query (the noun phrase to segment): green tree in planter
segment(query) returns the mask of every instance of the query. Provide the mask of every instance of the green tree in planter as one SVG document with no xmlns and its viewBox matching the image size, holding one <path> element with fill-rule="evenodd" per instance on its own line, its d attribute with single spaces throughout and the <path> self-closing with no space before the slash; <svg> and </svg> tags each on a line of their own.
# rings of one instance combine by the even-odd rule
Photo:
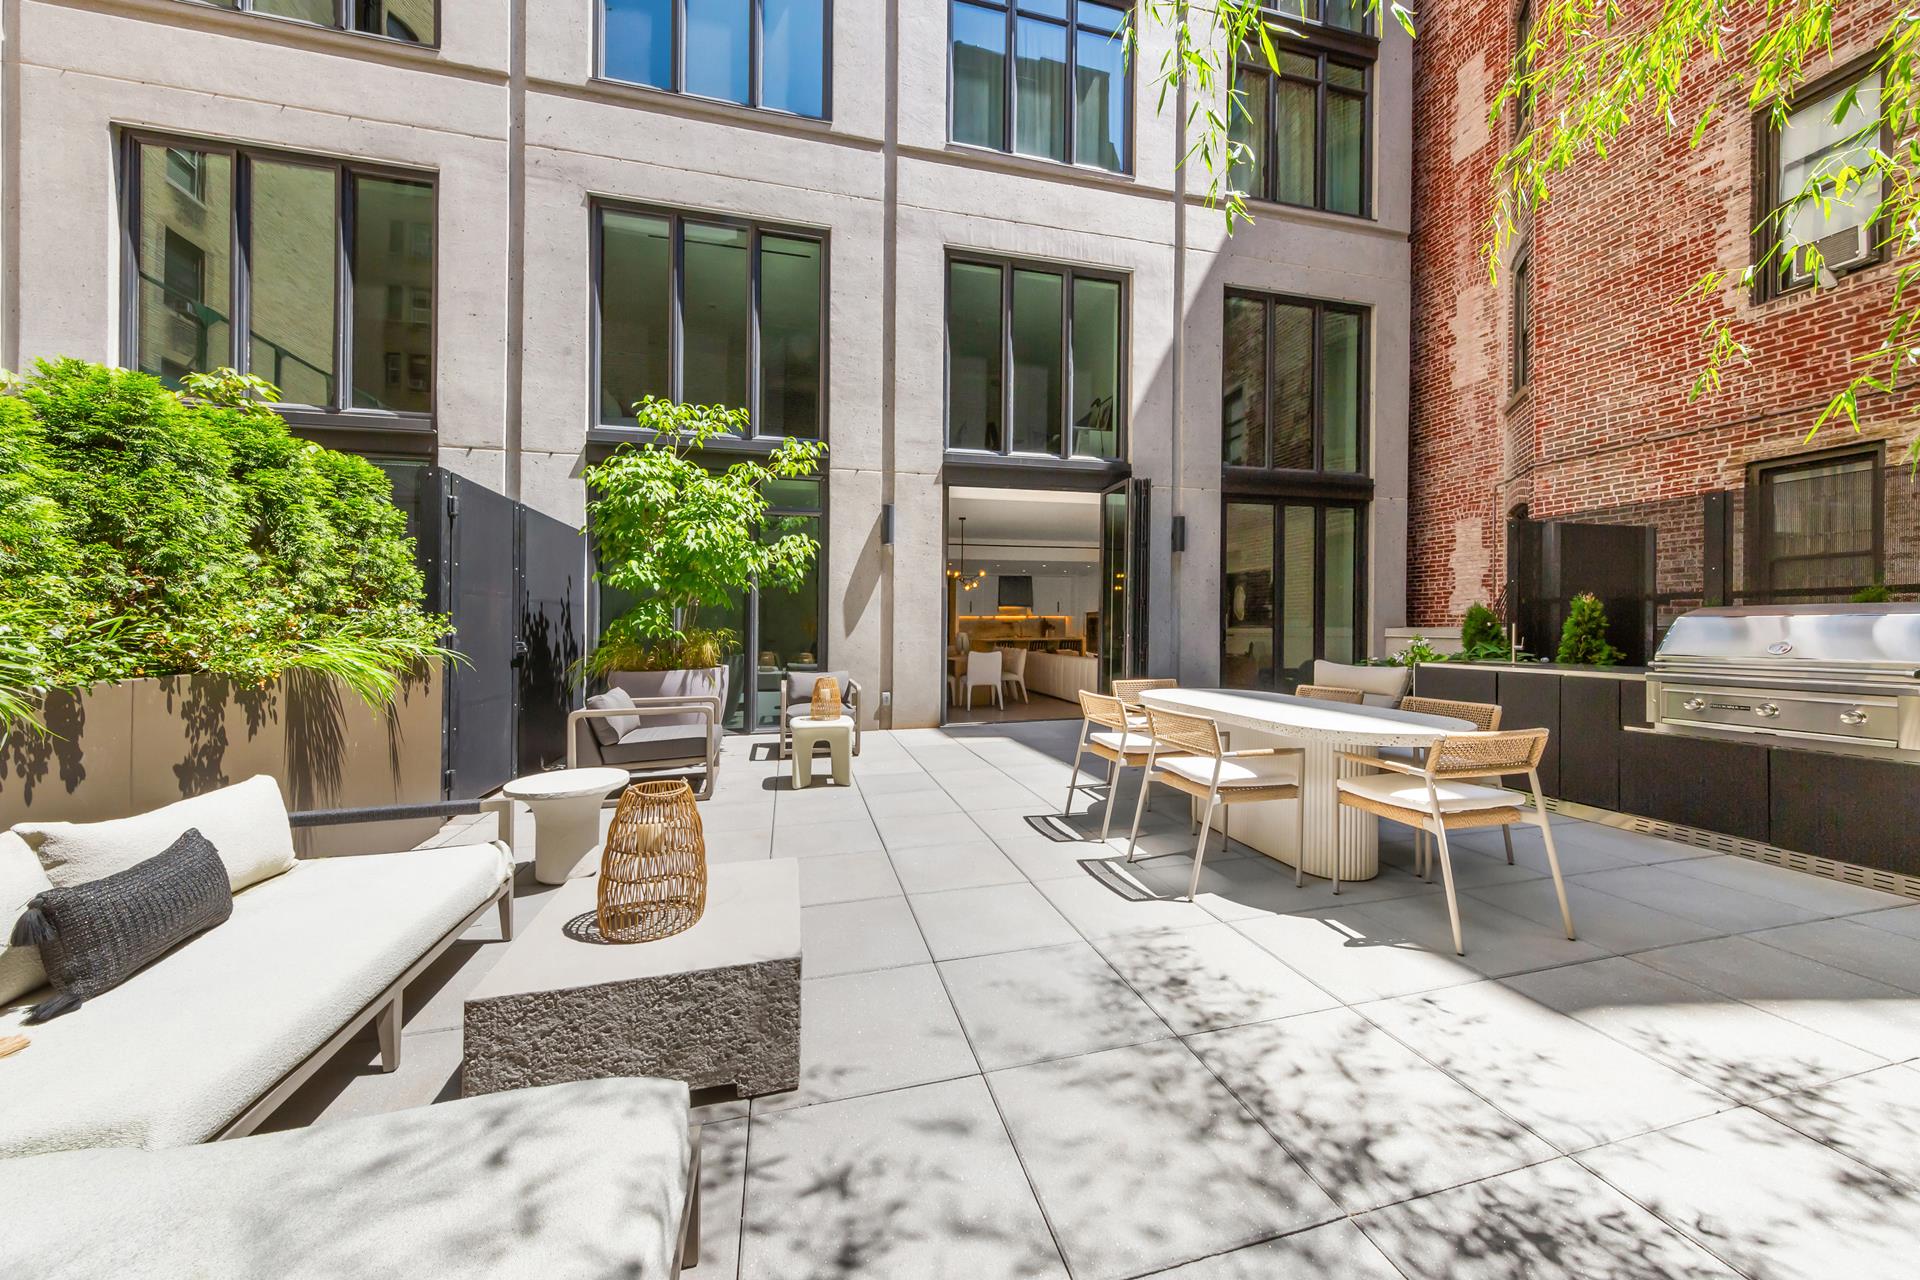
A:
<svg viewBox="0 0 1920 1280">
<path fill-rule="evenodd" d="M 1604 607 L 1598 598 L 1590 593 L 1583 593 L 1573 598 L 1567 620 L 1564 624 L 1556 661 L 1565 664 L 1608 666 L 1616 665 L 1624 655 L 1606 640 L 1608 622 Z"/>
<path fill-rule="evenodd" d="M 265 402 L 279 395 L 268 383 L 226 371 L 189 377 L 186 394 L 176 394 L 146 374 L 66 359 L 40 363 L 26 378 L 0 377 L 0 728 L 29 718 L 35 692 L 139 677 L 207 673 L 259 685 L 297 668 L 337 677 L 375 704 L 391 698 L 421 661 L 453 657 L 441 644 L 447 620 L 422 611 L 423 582 L 386 476 L 372 463 L 297 439 Z"/>
<path fill-rule="evenodd" d="M 1474 603 L 1467 608 L 1463 617 L 1461 633 L 1462 646 L 1461 653 L 1462 660 L 1483 661 L 1508 658 L 1512 648 L 1497 616 L 1486 604 Z"/>
<path fill-rule="evenodd" d="M 657 434 L 647 443 L 624 446 L 585 473 L 600 582 L 637 598 L 637 603 L 605 628 L 600 643 L 582 664 L 588 674 L 718 666 L 738 639 L 729 631 L 698 626 L 702 607 L 723 608 L 752 586 L 799 588 L 820 547 L 811 536 L 783 528 L 768 517 L 766 489 L 772 482 L 814 476 L 827 447 L 818 441 L 786 439 L 767 456 L 712 469 L 697 456 L 713 436 L 744 434 L 749 421 L 744 410 L 684 404 L 649 396 L 634 407 L 639 426 Z"/>
</svg>

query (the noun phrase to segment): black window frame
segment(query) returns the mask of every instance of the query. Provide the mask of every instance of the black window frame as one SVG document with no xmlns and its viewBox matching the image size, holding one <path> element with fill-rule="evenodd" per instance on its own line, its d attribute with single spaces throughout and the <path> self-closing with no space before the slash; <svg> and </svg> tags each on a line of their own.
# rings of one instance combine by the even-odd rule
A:
<svg viewBox="0 0 1920 1280">
<path fill-rule="evenodd" d="M 1361 6 L 1362 27 L 1356 30 L 1327 23 L 1324 18 L 1324 0 L 1292 0 L 1292 8 L 1283 3 L 1272 3 L 1262 6 L 1270 23 L 1289 27 L 1293 24 L 1304 24 L 1304 29 L 1315 32 L 1325 32 L 1343 36 L 1367 37 L 1376 36 L 1376 15 Z"/>
<path fill-rule="evenodd" d="M 1770 540 L 1773 533 L 1772 481 L 1782 474 L 1854 462 L 1868 462 L 1872 520 L 1871 550 L 1872 572 L 1868 581 L 1848 587 L 1793 589 L 1797 598 L 1806 601 L 1843 594 L 1883 581 L 1886 569 L 1885 486 L 1885 441 L 1878 441 L 1752 462 L 1747 468 L 1746 507 L 1748 514 L 1746 543 L 1748 576 L 1756 593 L 1766 595 L 1786 589 L 1775 586 L 1774 565 L 1785 560 L 1831 560 L 1849 558 L 1859 552 L 1793 556 L 1773 554 Z"/>
<path fill-rule="evenodd" d="M 126 129 L 120 135 L 121 324 L 119 338 L 123 365 L 140 368 L 139 292 L 142 280 L 140 241 L 142 149 L 147 146 L 227 155 L 231 160 L 230 186 L 224 197 L 229 217 L 229 366 L 244 373 L 251 371 L 250 294 L 251 265 L 251 165 L 262 161 L 334 172 L 334 301 L 335 311 L 333 397 L 327 406 L 284 401 L 273 406 L 295 427 L 434 433 L 438 413 L 440 256 L 438 173 L 431 171 L 146 130 Z M 425 186 L 433 198 L 432 235 L 428 267 L 434 305 L 428 324 L 428 348 L 434 355 L 428 381 L 429 408 L 425 411 L 371 408 L 354 406 L 354 313 L 355 185 L 360 178 Z M 202 203 L 214 199 L 202 176 Z"/>
<path fill-rule="evenodd" d="M 594 80 L 627 88 L 682 97 L 692 101 L 782 116 L 795 120 L 833 121 L 833 80 L 834 0 L 822 0 L 821 68 L 822 72 L 821 114 L 816 116 L 762 103 L 764 74 L 764 0 L 749 0 L 748 103 L 691 92 L 686 89 L 686 0 L 672 0 L 670 86 L 654 85 L 611 75 L 607 69 L 607 33 L 606 0 L 592 0 L 594 28 Z"/>
<path fill-rule="evenodd" d="M 1341 218 L 1375 219 L 1375 182 L 1378 37 L 1310 25 L 1269 30 L 1276 54 L 1314 58 L 1316 71 L 1312 79 L 1270 67 L 1258 46 L 1242 52 L 1235 61 L 1230 85 L 1229 120 L 1255 108 L 1239 88 L 1241 70 L 1264 77 L 1265 101 L 1257 105 L 1265 122 L 1259 166 L 1262 191 L 1240 193 L 1246 200 L 1288 209 L 1308 209 Z M 1279 88 L 1282 83 L 1313 84 L 1315 91 L 1314 199 L 1310 204 L 1281 199 L 1276 195 L 1279 149 Z M 1360 100 L 1362 108 L 1359 210 L 1354 212 L 1327 207 L 1327 120 L 1329 96 Z M 1329 64 L 1361 72 L 1364 86 L 1358 91 L 1331 85 L 1328 72 Z M 1272 22 L 1286 22 L 1286 15 L 1276 15 Z"/>
<path fill-rule="evenodd" d="M 943 445 L 949 459 L 961 462 L 1042 460 L 1061 463 L 1121 463 L 1129 457 L 1131 388 L 1131 277 L 1123 271 L 949 248 L 943 263 L 942 323 L 943 331 Z M 952 268 L 956 264 L 992 267 L 1001 270 L 1000 332 L 1001 360 L 1002 443 L 998 450 L 955 445 L 950 434 L 953 385 L 951 328 Z M 1013 404 L 1013 276 L 1017 270 L 1059 275 L 1062 280 L 1062 400 L 1061 404 L 1062 448 L 1059 452 L 1014 451 Z M 1073 285 L 1078 278 L 1117 284 L 1119 291 L 1116 382 L 1114 412 L 1114 452 L 1111 458 L 1073 452 Z"/>
<path fill-rule="evenodd" d="M 1362 304 L 1314 298 L 1230 285 L 1222 291 L 1222 402 L 1220 456 L 1229 487 L 1236 483 L 1269 490 L 1275 482 L 1307 486 L 1294 491 L 1303 493 L 1322 492 L 1330 486 L 1350 490 L 1360 485 L 1371 492 L 1372 361 L 1374 353 L 1373 308 Z M 1273 309 L 1277 306 L 1308 308 L 1313 314 L 1312 445 L 1313 466 L 1308 468 L 1274 467 L 1271 462 L 1275 388 Z M 1225 340 L 1227 303 L 1236 298 L 1263 304 L 1264 379 L 1268 438 L 1265 465 L 1227 462 L 1227 364 L 1229 345 Z M 1350 472 L 1325 469 L 1325 400 L 1326 366 L 1325 317 L 1330 311 L 1358 318 L 1360 341 L 1357 410 L 1356 468 Z"/>
<path fill-rule="evenodd" d="M 1533 0 L 1518 0 L 1513 19 L 1514 53 L 1513 58 L 1516 65 L 1524 59 L 1531 70 L 1531 60 L 1528 56 L 1528 46 L 1532 38 L 1533 15 Z M 1532 104 L 1530 94 L 1523 92 L 1516 95 L 1514 106 L 1514 140 L 1524 137 L 1532 128 Z"/>
<path fill-rule="evenodd" d="M 357 25 L 357 0 L 332 0 L 336 18 L 330 23 L 319 23 L 293 15 L 274 13 L 256 8 L 257 0 L 181 0 L 196 7 L 248 14 L 252 17 L 292 24 L 301 27 L 333 31 L 385 41 L 401 47 L 439 50 L 443 17 L 443 0 L 433 0 L 433 30 L 431 38 L 410 40 L 381 31 L 372 31 Z"/>
<path fill-rule="evenodd" d="M 1284 586 L 1285 509 L 1293 506 L 1313 510 L 1313 652 L 1308 664 L 1325 656 L 1327 561 L 1325 552 L 1327 515 L 1331 510 L 1348 510 L 1354 514 L 1354 651 L 1351 662 L 1364 663 L 1371 638 L 1370 519 L 1373 504 L 1367 498 L 1335 494 L 1283 493 L 1258 493 L 1228 489 L 1221 494 L 1220 527 L 1223 547 L 1220 562 L 1220 605 L 1221 631 L 1218 651 L 1220 678 L 1225 682 L 1227 633 L 1231 625 L 1231 588 L 1224 549 L 1229 509 L 1235 505 L 1268 507 L 1273 558 L 1271 640 L 1277 686 L 1282 684 L 1283 633 L 1288 620 L 1282 605 Z"/>
<path fill-rule="evenodd" d="M 1122 38 L 1082 23 L 1078 15 L 1080 0 L 1064 0 L 1067 10 L 1065 18 L 1019 11 L 1019 0 L 947 0 L 947 139 L 951 146 L 1019 157 L 1036 163 L 1061 165 L 1100 174 L 1132 176 L 1135 170 L 1137 86 L 1132 53 L 1124 60 L 1125 135 L 1122 141 L 1124 163 L 1117 169 L 1078 159 L 1078 43 L 1083 36 L 1111 40 Z M 1062 159 L 1016 150 L 1017 24 L 1023 18 L 1064 29 L 1067 35 L 1066 61 L 1067 83 L 1065 127 L 1068 157 Z M 1002 138 L 999 146 L 957 139 L 954 126 L 957 77 L 955 65 L 955 6 L 965 2 L 977 8 L 1000 10 L 1005 20 L 1005 47 L 1002 93 Z M 1089 0 L 1129 12 L 1129 21 L 1138 21 L 1133 0 Z"/>
<path fill-rule="evenodd" d="M 604 259 L 604 216 L 607 211 L 645 217 L 663 218 L 669 221 L 671 286 L 668 344 L 669 399 L 680 401 L 684 385 L 685 223 L 743 229 L 749 233 L 749 339 L 747 363 L 750 435 L 719 437 L 709 443 L 709 449 L 724 449 L 732 442 L 770 448 L 789 436 L 758 431 L 763 380 L 760 333 L 762 292 L 761 241 L 764 235 L 815 241 L 820 247 L 820 293 L 817 434 L 798 438 L 829 441 L 829 402 L 831 282 L 831 237 L 828 229 L 610 198 L 596 198 L 590 201 L 591 367 L 589 433 L 611 439 L 647 439 L 656 434 L 638 426 L 630 415 L 611 421 L 602 415 Z"/>
<path fill-rule="evenodd" d="M 1770 109 L 1763 108 L 1753 113 L 1752 227 L 1751 244 L 1752 263 L 1771 263 L 1770 267 L 1754 270 L 1750 293 L 1756 304 L 1801 294 L 1816 288 L 1816 280 L 1792 282 L 1787 275 L 1789 264 L 1784 250 L 1781 221 L 1777 214 L 1794 193 L 1782 192 L 1780 130 L 1776 128 Z M 1881 70 L 1881 52 L 1876 49 L 1796 88 L 1784 109 L 1788 116 Z M 1890 215 L 1884 212 L 1869 223 L 1874 247 L 1865 258 L 1844 266 L 1828 266 L 1837 278 L 1884 264 L 1888 259 Z M 1880 143 L 1881 150 L 1893 153 L 1897 139 L 1883 120 Z"/>
<path fill-rule="evenodd" d="M 1517 397 L 1530 389 L 1534 363 L 1535 311 L 1536 282 L 1534 277 L 1531 240 L 1522 240 L 1516 249 L 1509 270 L 1510 296 L 1510 329 L 1509 396 Z"/>
</svg>

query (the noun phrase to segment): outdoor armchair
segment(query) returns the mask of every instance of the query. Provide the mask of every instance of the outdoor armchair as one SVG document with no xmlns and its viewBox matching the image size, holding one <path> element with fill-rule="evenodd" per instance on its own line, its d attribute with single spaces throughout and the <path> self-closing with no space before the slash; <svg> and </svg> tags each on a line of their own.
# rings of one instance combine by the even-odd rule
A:
<svg viewBox="0 0 1920 1280">
<path fill-rule="evenodd" d="M 719 696 L 673 695 L 634 698 L 620 693 L 618 702 L 608 703 L 611 694 L 588 699 L 588 706 L 569 713 L 568 768 L 603 766 L 627 769 L 632 774 L 683 774 L 697 769 L 703 772 L 698 798 L 710 799 L 717 781 L 723 710 Z"/>
<path fill-rule="evenodd" d="M 781 676 L 779 696 L 781 710 L 779 727 L 778 758 L 785 760 L 792 750 L 791 721 L 797 717 L 810 715 L 812 694 L 816 681 L 822 678 L 833 678 L 839 687 L 844 711 L 854 722 L 852 751 L 857 757 L 861 749 L 861 686 L 847 671 L 788 671 Z"/>
</svg>

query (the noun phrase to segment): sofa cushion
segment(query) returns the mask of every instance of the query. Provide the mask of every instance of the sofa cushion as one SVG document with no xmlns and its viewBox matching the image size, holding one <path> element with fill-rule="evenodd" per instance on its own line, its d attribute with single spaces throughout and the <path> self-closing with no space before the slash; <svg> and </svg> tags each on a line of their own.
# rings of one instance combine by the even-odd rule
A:
<svg viewBox="0 0 1920 1280">
<path fill-rule="evenodd" d="M 122 870 L 162 850 L 189 828 L 196 828 L 213 844 L 228 871 L 230 887 L 235 892 L 293 868 L 295 857 L 291 830 L 279 784 L 270 776 L 260 774 L 243 782 L 183 800 L 132 817 L 95 823 L 23 822 L 13 828 L 34 850 L 54 887 L 72 886 Z"/>
<path fill-rule="evenodd" d="M 54 995 L 36 1005 L 28 1020 L 33 1024 L 71 1011 L 122 982 L 191 937 L 225 921 L 232 912 L 232 896 L 225 869 L 212 845 L 198 830 L 190 829 L 163 851 L 127 869 L 80 885 L 48 889 L 35 898 L 17 924 L 16 941 L 37 944 Z"/>
<path fill-rule="evenodd" d="M 95 1150 L 0 1162 L 0 1204 L 6 1205 L 8 1270 L 22 1276 L 176 1277 L 189 1275 L 321 1278 L 392 1276 L 599 1278 L 613 1275 L 655 1278 L 669 1276 L 688 1190 L 688 1090 L 680 1081 L 614 1078 L 532 1088 L 173 1151 Z"/>
<path fill-rule="evenodd" d="M 31 847 L 11 831 L 0 832 L 0 1004 L 4 1004 L 45 984 L 46 978 L 37 947 L 32 945 L 12 946 L 9 941 L 17 921 L 29 900 L 52 886 Z"/>
<path fill-rule="evenodd" d="M 604 747 L 616 744 L 627 733 L 640 727 L 641 719 L 638 714 L 588 718 L 588 722 L 597 742 Z M 634 699 L 627 691 L 616 687 L 586 699 L 585 707 L 590 710 L 631 709 L 635 707 Z"/>
<path fill-rule="evenodd" d="M 702 758 L 708 750 L 703 724 L 649 724 L 633 730 L 622 736 L 618 743 L 600 748 L 601 760 L 608 765 L 635 765 L 666 760 Z"/>
<path fill-rule="evenodd" d="M 3 1062 L 6 1097 L 32 1099 L 31 1105 L 0 1105 L 0 1157 L 97 1146 L 170 1146 L 204 1141 L 217 1133 L 372 1002 L 453 927 L 495 896 L 512 866 L 504 846 L 492 843 L 385 854 L 302 860 L 294 869 L 234 895 L 232 918 L 92 1001 L 77 1015 L 22 1029 L 23 1009 L 0 1012 L 0 1035 L 23 1031 L 32 1043 Z"/>
<path fill-rule="evenodd" d="M 1314 661 L 1312 683 L 1361 690 L 1366 705 L 1395 706 L 1408 689 L 1412 669 L 1404 667 L 1352 665 L 1320 659 Z"/>
</svg>

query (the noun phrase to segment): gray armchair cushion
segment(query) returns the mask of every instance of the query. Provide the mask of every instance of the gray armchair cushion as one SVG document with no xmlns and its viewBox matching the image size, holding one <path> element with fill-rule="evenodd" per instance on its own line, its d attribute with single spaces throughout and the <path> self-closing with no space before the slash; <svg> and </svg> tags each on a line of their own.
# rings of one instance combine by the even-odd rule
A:
<svg viewBox="0 0 1920 1280">
<path fill-rule="evenodd" d="M 822 671 L 816 672 L 794 671 L 789 673 L 790 689 L 789 710 L 804 705 L 810 706 L 812 691 L 817 680 L 821 678 L 831 678 L 836 682 L 843 700 L 848 700 L 848 687 L 851 682 L 850 672 L 845 671 Z"/>
<path fill-rule="evenodd" d="M 640 728 L 641 718 L 637 715 L 596 717 L 588 720 L 596 741 L 604 748 L 618 744 L 625 734 Z M 630 709 L 636 706 L 628 691 L 616 687 L 585 699 L 586 708 L 596 710 Z"/>
<path fill-rule="evenodd" d="M 600 746 L 600 757 L 605 764 L 627 766 L 663 761 L 703 758 L 708 754 L 709 746 L 703 724 L 649 724 L 624 733 L 616 744 Z"/>
</svg>

